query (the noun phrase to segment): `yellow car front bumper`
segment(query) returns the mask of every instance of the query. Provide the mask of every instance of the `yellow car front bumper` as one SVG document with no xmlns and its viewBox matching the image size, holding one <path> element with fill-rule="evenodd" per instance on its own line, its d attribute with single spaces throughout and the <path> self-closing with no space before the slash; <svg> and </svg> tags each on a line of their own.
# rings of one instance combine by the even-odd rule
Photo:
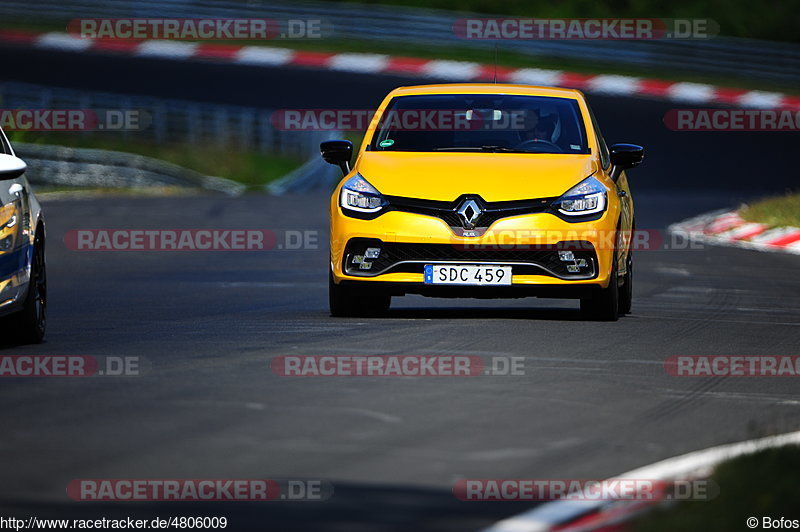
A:
<svg viewBox="0 0 800 532">
<path fill-rule="evenodd" d="M 483 235 L 474 237 L 458 237 L 442 219 L 408 212 L 390 211 L 372 220 L 358 219 L 344 215 L 336 202 L 331 201 L 331 270 L 334 282 L 338 284 L 343 281 L 412 284 L 423 284 L 422 271 L 389 271 L 385 273 L 355 272 L 345 263 L 347 244 L 353 239 L 369 239 L 390 246 L 394 244 L 438 244 L 460 250 L 470 250 L 469 254 L 455 253 L 459 258 L 443 260 L 429 259 L 426 263 L 456 262 L 462 264 L 477 264 L 491 262 L 513 263 L 515 261 L 495 260 L 497 251 L 525 249 L 558 248 L 569 249 L 569 243 L 579 243 L 591 251 L 595 261 L 592 275 L 563 275 L 542 269 L 542 273 L 536 273 L 529 268 L 522 274 L 513 273 L 512 286 L 533 285 L 561 286 L 580 285 L 605 288 L 608 284 L 615 249 L 618 245 L 617 216 L 613 210 L 606 211 L 598 220 L 577 223 L 564 220 L 551 213 L 546 212 L 499 219 Z M 476 290 L 482 290 L 486 287 L 471 287 Z"/>
</svg>

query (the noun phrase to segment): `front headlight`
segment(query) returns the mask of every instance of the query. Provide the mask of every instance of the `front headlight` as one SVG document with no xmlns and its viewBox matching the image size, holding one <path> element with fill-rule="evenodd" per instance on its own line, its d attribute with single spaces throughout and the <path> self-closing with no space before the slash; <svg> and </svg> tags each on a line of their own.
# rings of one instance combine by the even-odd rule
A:
<svg viewBox="0 0 800 532">
<path fill-rule="evenodd" d="M 0 207 L 0 230 L 11 228 L 15 226 L 17 222 L 17 211 L 15 203 L 10 203 Z"/>
<path fill-rule="evenodd" d="M 15 203 L 10 203 L 0 207 L 0 253 L 6 253 L 14 248 L 16 231 L 15 227 L 18 221 L 17 209 Z"/>
<path fill-rule="evenodd" d="M 386 201 L 376 189 L 360 175 L 357 174 L 346 181 L 342 187 L 340 197 L 340 206 L 344 209 L 364 213 L 375 213 L 381 210 L 387 203 Z"/>
<path fill-rule="evenodd" d="M 559 213 L 569 216 L 582 216 L 601 212 L 605 210 L 607 203 L 607 195 L 608 189 L 597 179 L 590 176 L 566 192 L 553 203 L 553 207 L 557 209 Z"/>
</svg>

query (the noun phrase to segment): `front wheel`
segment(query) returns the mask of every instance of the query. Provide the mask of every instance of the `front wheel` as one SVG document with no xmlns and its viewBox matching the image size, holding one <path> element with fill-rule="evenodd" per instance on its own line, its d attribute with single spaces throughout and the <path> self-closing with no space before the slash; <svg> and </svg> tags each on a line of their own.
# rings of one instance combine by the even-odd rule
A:
<svg viewBox="0 0 800 532">
<path fill-rule="evenodd" d="M 343 283 L 335 284 L 332 273 L 329 272 L 329 306 L 331 317 L 374 317 L 382 315 L 390 308 L 391 300 L 391 294 Z"/>
<path fill-rule="evenodd" d="M 47 282 L 44 239 L 39 232 L 34 241 L 28 290 L 21 310 L 5 319 L 5 325 L 18 343 L 41 343 L 45 337 L 46 325 Z"/>
<path fill-rule="evenodd" d="M 633 289 L 633 267 L 632 252 L 629 250 L 626 265 L 626 273 L 623 277 L 623 283 L 619 290 L 619 313 L 625 315 L 631 313 Z"/>
<path fill-rule="evenodd" d="M 580 305 L 582 313 L 587 317 L 594 320 L 603 321 L 617 321 L 619 317 L 619 300 L 620 290 L 616 257 L 614 261 L 611 272 L 608 286 L 600 290 L 591 296 L 580 299 Z"/>
</svg>

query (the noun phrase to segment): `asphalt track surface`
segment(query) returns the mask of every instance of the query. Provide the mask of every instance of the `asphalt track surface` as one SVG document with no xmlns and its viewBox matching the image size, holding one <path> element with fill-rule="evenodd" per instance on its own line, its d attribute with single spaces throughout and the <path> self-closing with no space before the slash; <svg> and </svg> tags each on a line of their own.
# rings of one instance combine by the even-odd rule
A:
<svg viewBox="0 0 800 532">
<path fill-rule="evenodd" d="M 90 518 L 110 516 L 226 515 L 235 529 L 342 531 L 424 531 L 475 530 L 531 504 L 459 502 L 450 491 L 458 478 L 601 478 L 692 450 L 799 427 L 795 378 L 676 378 L 666 374 L 662 363 L 671 355 L 797 355 L 800 341 L 800 257 L 712 247 L 637 252 L 634 312 L 616 323 L 582 322 L 574 301 L 532 299 L 491 301 L 396 298 L 389 316 L 379 319 L 332 319 L 327 312 L 326 194 L 284 197 L 113 198 L 46 202 L 50 304 L 48 342 L 37 346 L 3 346 L 0 355 L 135 355 L 146 361 L 143 376 L 60 379 L 4 379 L 0 385 L 1 508 L 3 515 Z M 683 218 L 796 185 L 796 134 L 671 133 L 660 120 L 673 103 L 590 97 L 608 140 L 642 143 L 648 150 L 644 165 L 631 173 L 639 228 L 659 230 Z M 6 74 L 20 81 L 272 107 L 372 107 L 394 86 L 428 80 L 125 59 L 1 49 Z M 84 478 L 325 478 L 334 485 L 335 497 L 318 503 L 77 503 L 64 494 L 69 480 Z M 64 233 L 75 228 L 220 228 L 318 231 L 318 249 L 253 252 L 76 252 L 64 246 Z M 285 355 L 452 354 L 524 356 L 526 375 L 461 378 L 286 378 L 270 372 L 270 358 Z"/>
</svg>

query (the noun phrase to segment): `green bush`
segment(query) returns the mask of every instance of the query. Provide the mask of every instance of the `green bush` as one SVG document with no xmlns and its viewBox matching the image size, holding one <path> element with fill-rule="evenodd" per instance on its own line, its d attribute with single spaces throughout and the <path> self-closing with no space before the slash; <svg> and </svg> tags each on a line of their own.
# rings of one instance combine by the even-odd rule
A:
<svg viewBox="0 0 800 532">
<path fill-rule="evenodd" d="M 797 473 L 800 469 L 800 446 L 787 446 L 763 451 L 754 454 L 737 458 L 722 464 L 716 469 L 711 478 L 719 487 L 719 496 L 709 501 L 691 501 L 679 503 L 672 507 L 655 511 L 634 523 L 631 529 L 637 532 L 668 532 L 683 531 L 726 532 L 749 529 L 746 523 L 748 518 L 758 518 L 760 531 L 762 517 L 800 519 L 800 486 L 797 481 Z"/>
</svg>

